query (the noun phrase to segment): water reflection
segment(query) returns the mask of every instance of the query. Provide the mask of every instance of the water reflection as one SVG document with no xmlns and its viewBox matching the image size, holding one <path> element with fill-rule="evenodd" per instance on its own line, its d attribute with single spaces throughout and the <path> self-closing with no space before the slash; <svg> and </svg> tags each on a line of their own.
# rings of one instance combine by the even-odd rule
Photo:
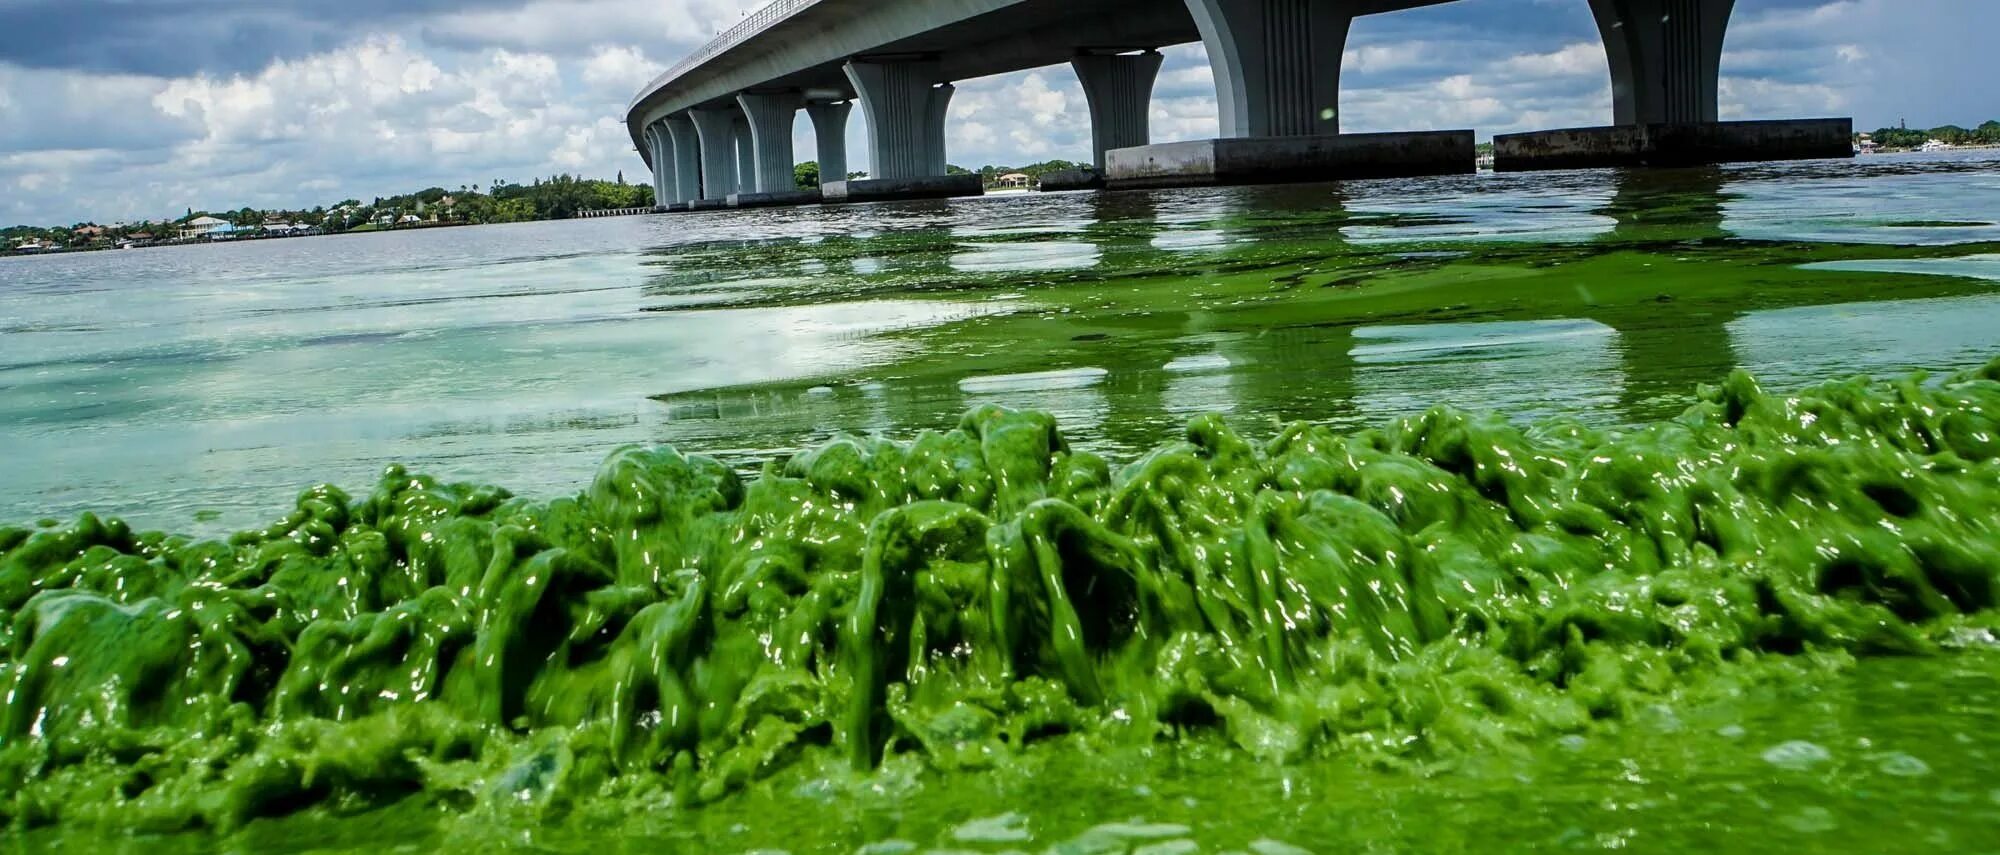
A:
<svg viewBox="0 0 2000 855">
<path fill-rule="evenodd" d="M 1671 416 L 1686 406 L 1691 384 L 1724 378 L 1738 364 L 1728 324 L 1738 316 L 1735 312 L 1710 308 L 1671 287 L 1679 280 L 1662 273 L 1663 288 L 1650 304 L 1595 313 L 1591 319 L 1617 333 L 1615 347 L 1621 367 L 1617 393 L 1620 421 L 1634 423 Z M 1642 264 L 1679 265 L 1702 243 L 1726 239 L 1725 214 L 1734 193 L 1726 189 L 1727 174 L 1718 167 L 1669 170 L 1618 171 L 1614 195 L 1600 212 L 1616 224 L 1601 241 L 1652 254 L 1655 259 Z"/>
<path fill-rule="evenodd" d="M 1539 180 L 1446 179 L 1413 185 L 1391 182 L 1082 196 L 1082 227 L 1054 230 L 1070 237 L 1053 241 L 1035 225 L 952 229 L 954 273 L 1087 272 L 1107 294 L 1170 280 L 1182 309 L 1135 302 L 1146 318 L 1126 320 L 1109 307 L 1067 315 L 1036 307 L 1035 277 L 1004 280 L 1050 327 L 1117 331 L 1077 333 L 1036 361 L 1002 361 L 1035 368 L 984 373 L 979 350 L 951 339 L 931 343 L 940 360 L 958 360 L 964 369 L 869 379 L 868 416 L 838 409 L 818 410 L 796 430 L 825 432 L 825 426 L 900 432 L 947 423 L 960 407 L 986 403 L 1051 410 L 1079 445 L 1117 453 L 1134 453 L 1169 435 L 1192 414 L 1218 411 L 1253 432 L 1295 418 L 1353 428 L 1441 403 L 1529 418 L 1565 413 L 1601 423 L 1635 423 L 1670 416 L 1686 405 L 1693 383 L 1718 380 L 1738 365 L 1741 311 L 1697 287 L 1731 237 L 1728 215 L 1741 196 L 1728 169 L 1564 173 Z M 1480 305 L 1437 306 L 1437 322 L 1359 323 L 1347 319 L 1285 318 L 1287 297 L 1297 288 L 1378 288 L 1380 276 L 1423 271 L 1468 255 L 1463 242 L 1494 239 L 1538 245 L 1485 255 L 1501 265 L 1516 257 L 1528 270 L 1575 267 L 1563 280 L 1581 295 L 1586 310 L 1571 318 L 1479 320 Z M 1639 303 L 1602 303 L 1592 297 L 1602 275 L 1657 280 L 1659 293 Z M 1268 280 L 1272 308 L 1250 312 L 1220 281 Z"/>
<path fill-rule="evenodd" d="M 214 528 L 254 525 L 313 480 L 363 486 L 388 461 L 546 495 L 574 490 L 612 446 L 665 441 L 750 467 L 845 431 L 899 435 L 952 425 L 967 407 L 988 402 L 1053 410 L 1077 444 L 1126 456 L 1172 435 L 1196 412 L 1217 412 L 1255 434 L 1280 418 L 1367 425 L 1441 401 L 1526 415 L 1560 412 L 1607 424 L 1655 419 L 1680 409 L 1691 386 L 1743 365 L 1783 385 L 1840 371 L 1968 364 L 1999 345 L 2000 304 L 1973 296 L 2000 244 L 1919 253 L 1914 245 L 1978 235 L 2000 217 L 1995 165 L 1910 161 L 1633 172 L 1603 171 L 764 210 L 0 261 L 0 446 L 37 465 L 0 468 L 0 521 L 98 508 L 181 529 L 196 509 L 224 511 Z M 1923 196 L 1943 200 L 1917 219 Z"/>
<path fill-rule="evenodd" d="M 1497 410 L 1522 420 L 1564 415 L 1599 421 L 1616 421 L 1623 413 L 1614 411 L 1625 384 L 1620 369 L 1620 334 L 1588 319 L 1369 327 L 1357 330 L 1353 359 L 1362 366 L 1358 391 L 1361 412 L 1408 414 L 1439 403 L 1477 410 Z"/>
</svg>

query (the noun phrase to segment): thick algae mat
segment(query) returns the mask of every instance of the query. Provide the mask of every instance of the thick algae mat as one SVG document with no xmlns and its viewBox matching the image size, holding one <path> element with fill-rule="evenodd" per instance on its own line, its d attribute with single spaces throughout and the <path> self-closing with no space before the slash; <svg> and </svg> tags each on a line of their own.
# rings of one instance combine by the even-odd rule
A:
<svg viewBox="0 0 2000 855">
<path fill-rule="evenodd" d="M 2000 361 L 1951 377 L 1837 381 L 1779 397 L 1739 372 L 1678 418 L 1614 431 L 1559 420 L 1528 426 L 1442 408 L 1350 435 L 1303 423 L 1252 441 L 1210 416 L 1122 467 L 1068 447 L 1050 416 L 986 407 L 908 442 L 845 438 L 742 477 L 720 463 L 658 447 L 616 451 L 581 495 L 542 502 L 391 469 L 365 497 L 321 486 L 270 528 L 199 543 L 98 518 L 0 530 L 0 591 L 6 660 L 0 811 L 33 841 L 131 833 L 225 835 L 253 849 L 380 845 L 370 834 L 519 845 L 536 829 L 643 829 L 687 851 L 745 849 L 730 834 L 809 851 L 910 851 L 897 834 L 944 819 L 876 821 L 863 808 L 935 779 L 987 808 L 933 830 L 941 843 L 979 849 L 1043 841 L 1009 800 L 1087 798 L 1086 781 L 1258 810 L 1262 782 L 1417 810 L 1452 770 L 1537 758 L 1528 767 L 1558 793 L 1566 761 L 1548 748 L 1601 742 L 1657 759 L 1646 730 L 1769 692 L 1800 694 L 1891 657 L 1917 657 L 1953 688 L 1936 715 L 1990 711 L 2000 547 Z M 1900 782 L 1952 761 L 1871 749 L 1855 761 L 1811 740 L 1745 749 L 1770 768 L 1809 773 L 1859 761 Z M 1186 825 L 1113 821 L 1053 842 L 1057 851 L 1192 851 Z M 1781 815 L 1797 833 L 1832 830 L 1840 819 L 1812 805 Z M 1368 768 L 1408 772 L 1373 795 L 1352 776 Z M 1296 852 L 1250 833 L 1209 845 Z M 843 823 L 783 814 L 802 802 Z"/>
</svg>

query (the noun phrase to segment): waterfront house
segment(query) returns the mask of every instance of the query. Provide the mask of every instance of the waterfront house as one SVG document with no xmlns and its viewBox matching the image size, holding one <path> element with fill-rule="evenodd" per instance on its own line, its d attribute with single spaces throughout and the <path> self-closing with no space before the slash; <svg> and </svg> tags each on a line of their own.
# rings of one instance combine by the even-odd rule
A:
<svg viewBox="0 0 2000 855">
<path fill-rule="evenodd" d="M 189 221 L 180 228 L 180 239 L 212 239 L 231 235 L 235 229 L 233 223 L 211 216 L 202 216 Z"/>
<path fill-rule="evenodd" d="M 1024 173 L 1015 172 L 998 176 L 996 180 L 996 186 L 1005 187 L 1029 187 L 1033 182 L 1032 177 Z"/>
</svg>

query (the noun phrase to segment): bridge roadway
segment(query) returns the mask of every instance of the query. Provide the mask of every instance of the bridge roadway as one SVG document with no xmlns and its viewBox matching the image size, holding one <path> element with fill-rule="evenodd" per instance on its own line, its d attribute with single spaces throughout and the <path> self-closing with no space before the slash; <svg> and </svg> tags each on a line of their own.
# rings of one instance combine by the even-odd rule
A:
<svg viewBox="0 0 2000 855">
<path fill-rule="evenodd" d="M 626 124 L 654 176 L 656 196 L 669 209 L 964 195 L 981 192 L 976 176 L 946 176 L 944 129 L 953 81 L 1068 62 L 1079 76 L 1092 115 L 1094 172 L 1067 178 L 1072 186 L 1145 187 L 1471 172 L 1472 130 L 1346 135 L 1339 131 L 1338 91 L 1341 58 L 1352 19 L 1455 0 L 775 0 L 646 85 L 629 105 Z M 1605 41 L 1614 105 L 1611 125 L 1496 137 L 1496 168 L 1506 170 L 1848 156 L 1851 121 L 1843 119 L 1719 123 L 1716 109 L 1720 54 L 1734 0 L 1569 0 L 1589 4 Z M 1221 138 L 1151 145 L 1147 115 L 1161 47 L 1203 41 L 1215 71 Z M 800 108 L 813 120 L 823 183 L 821 191 L 795 190 L 792 127 Z M 857 105 L 867 126 L 871 177 L 847 182 L 846 122 Z"/>
</svg>

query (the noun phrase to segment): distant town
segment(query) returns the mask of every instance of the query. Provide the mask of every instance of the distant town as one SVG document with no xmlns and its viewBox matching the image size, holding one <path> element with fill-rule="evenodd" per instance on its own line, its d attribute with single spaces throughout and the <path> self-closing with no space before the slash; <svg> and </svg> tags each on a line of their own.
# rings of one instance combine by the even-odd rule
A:
<svg viewBox="0 0 2000 855">
<path fill-rule="evenodd" d="M 200 243 L 278 239 L 323 235 L 576 218 L 619 212 L 650 210 L 655 205 L 650 185 L 627 183 L 622 173 L 610 181 L 560 174 L 521 185 L 496 179 L 483 188 L 475 183 L 454 188 L 433 187 L 403 195 L 375 198 L 371 203 L 350 198 L 331 205 L 299 210 L 242 208 L 233 210 L 188 209 L 178 217 L 107 223 L 83 222 L 65 226 L 13 226 L 0 230 L 0 256 L 121 249 Z M 1064 160 L 1051 160 L 1022 167 L 986 166 L 978 170 L 988 187 L 1032 187 L 1043 173 L 1077 168 L 1079 164 Z M 798 164 L 794 178 L 801 188 L 818 187 L 820 176 L 816 161 Z M 866 178 L 867 173 L 855 172 L 849 178 Z M 952 172 L 973 172 L 953 165 Z"/>
<path fill-rule="evenodd" d="M 2000 120 L 1990 120 L 1972 129 L 1949 125 L 1928 129 L 1914 129 L 1906 127 L 1882 128 L 1870 133 L 1855 134 L 1854 145 L 1856 154 L 1949 150 L 1956 148 L 1979 148 L 2000 146 Z"/>
<path fill-rule="evenodd" d="M 246 207 L 231 211 L 186 210 L 180 217 L 103 224 L 87 221 L 66 226 L 16 226 L 0 229 L 0 255 L 42 254 L 212 242 L 272 239 L 320 235 L 563 219 L 651 209 L 655 205 L 650 185 L 626 183 L 622 173 L 610 181 L 561 174 L 522 185 L 495 179 L 483 190 L 475 183 L 453 189 L 435 187 L 365 203 L 354 198 L 306 210 L 263 210 Z M 2000 120 L 1990 120 L 1972 128 L 1948 125 L 1922 130 L 1899 126 L 1854 135 L 1855 154 L 1941 151 L 1957 148 L 2000 147 Z M 988 165 L 976 170 L 989 190 L 1033 189 L 1043 174 L 1087 166 L 1059 159 L 1018 167 Z M 817 162 L 799 163 L 794 177 L 801 190 L 819 186 L 820 178 Z M 1492 144 L 1483 142 L 1476 150 L 1482 166 L 1491 165 Z M 952 165 L 947 172 L 962 174 L 975 171 Z M 865 178 L 867 173 L 855 172 L 848 178 Z"/>
</svg>

